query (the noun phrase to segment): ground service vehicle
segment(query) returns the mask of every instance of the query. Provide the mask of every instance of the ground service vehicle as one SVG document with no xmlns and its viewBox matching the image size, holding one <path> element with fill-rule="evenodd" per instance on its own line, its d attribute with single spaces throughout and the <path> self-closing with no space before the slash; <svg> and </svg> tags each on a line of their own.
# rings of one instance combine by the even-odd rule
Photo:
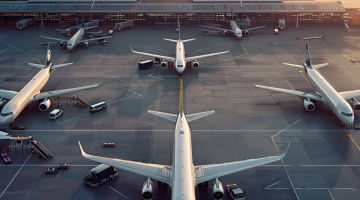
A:
<svg viewBox="0 0 360 200">
<path fill-rule="evenodd" d="M 26 27 L 31 25 L 35 22 L 34 21 L 33 19 L 21 19 L 20 21 L 16 23 L 16 29 L 17 27 L 20 31 L 22 30 Z"/>
<path fill-rule="evenodd" d="M 11 129 L 20 130 L 25 130 L 25 126 L 15 126 Z"/>
<path fill-rule="evenodd" d="M 103 146 L 106 147 L 114 147 L 115 145 L 115 143 L 103 143 Z"/>
<path fill-rule="evenodd" d="M 350 60 L 355 63 L 356 63 L 356 60 L 352 59 Z"/>
<path fill-rule="evenodd" d="M 133 20 L 128 20 L 124 22 L 115 23 L 115 25 L 114 30 L 118 30 L 119 31 L 124 28 L 129 27 L 133 27 L 134 25 Z"/>
<path fill-rule="evenodd" d="M 235 184 L 230 184 L 226 185 L 226 188 L 232 198 L 232 199 L 237 200 L 245 200 L 245 197 L 246 191 L 244 191 L 239 187 Z"/>
<path fill-rule="evenodd" d="M 147 61 L 139 62 L 138 64 L 139 70 L 143 70 L 152 68 L 154 64 L 155 63 L 151 60 L 145 60 Z"/>
<path fill-rule="evenodd" d="M 11 163 L 11 159 L 8 157 L 7 153 L 3 153 L 2 155 L 1 153 L 1 156 L 3 160 L 6 164 Z"/>
<path fill-rule="evenodd" d="M 97 187 L 110 180 L 115 178 L 118 174 L 117 169 L 108 165 L 104 164 L 101 164 L 91 170 L 91 175 L 86 176 L 84 179 L 84 183 L 91 186 L 92 187 Z"/>
<path fill-rule="evenodd" d="M 66 164 L 58 164 L 58 168 L 61 169 L 68 169 L 69 168 L 69 164 L 65 163 Z"/>
<path fill-rule="evenodd" d="M 59 172 L 59 168 L 47 168 L 45 172 L 47 173 L 45 174 L 57 174 Z"/>
<path fill-rule="evenodd" d="M 63 111 L 59 109 L 54 109 L 51 113 L 50 111 L 49 118 L 51 119 L 55 119 L 62 115 L 63 113 Z"/>
<path fill-rule="evenodd" d="M 94 112 L 108 108 L 107 107 L 106 102 L 101 102 L 90 106 L 89 110 L 90 112 Z"/>
</svg>

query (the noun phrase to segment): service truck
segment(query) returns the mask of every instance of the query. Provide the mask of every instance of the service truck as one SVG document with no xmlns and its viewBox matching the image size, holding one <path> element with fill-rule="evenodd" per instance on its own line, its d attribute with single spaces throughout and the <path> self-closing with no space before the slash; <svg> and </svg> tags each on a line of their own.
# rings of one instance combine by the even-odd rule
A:
<svg viewBox="0 0 360 200">
<path fill-rule="evenodd" d="M 117 169 L 111 166 L 105 164 L 101 164 L 91 170 L 91 175 L 86 176 L 84 179 L 84 183 L 91 186 L 92 187 L 97 187 L 110 180 L 113 179 L 118 176 L 118 174 Z"/>
<path fill-rule="evenodd" d="M 17 27 L 20 31 L 22 30 L 26 27 L 31 25 L 35 22 L 34 21 L 33 19 L 21 19 L 20 21 L 16 23 L 16 29 Z"/>
<path fill-rule="evenodd" d="M 246 191 L 243 191 L 240 187 L 235 184 L 230 184 L 226 185 L 226 188 L 230 195 L 233 200 L 245 200 Z"/>
<path fill-rule="evenodd" d="M 154 65 L 154 61 L 150 60 L 146 60 L 146 61 L 139 62 L 138 64 L 139 70 L 143 70 L 152 68 Z"/>
<path fill-rule="evenodd" d="M 279 19 L 279 24 L 278 29 L 280 30 L 284 30 L 285 28 L 285 19 Z"/>
<path fill-rule="evenodd" d="M 134 25 L 134 24 L 133 20 L 128 20 L 124 22 L 115 23 L 115 25 L 114 30 L 118 30 L 119 31 L 124 28 L 129 27 L 133 27 Z"/>
</svg>

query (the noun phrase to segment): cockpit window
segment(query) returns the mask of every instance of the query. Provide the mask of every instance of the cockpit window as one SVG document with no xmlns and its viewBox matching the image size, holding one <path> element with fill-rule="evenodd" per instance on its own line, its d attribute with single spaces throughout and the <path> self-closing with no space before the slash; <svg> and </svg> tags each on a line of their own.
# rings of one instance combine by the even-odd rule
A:
<svg viewBox="0 0 360 200">
<path fill-rule="evenodd" d="M 349 116 L 350 117 L 354 115 L 352 113 L 348 113 L 342 112 L 341 115 L 345 116 Z"/>
<path fill-rule="evenodd" d="M 179 65 L 176 67 L 183 67 L 183 65 Z"/>
<path fill-rule="evenodd" d="M 9 112 L 11 113 L 1 113 L 1 116 L 8 116 L 13 114 L 13 112 Z"/>
<path fill-rule="evenodd" d="M 68 44 L 68 46 L 71 46 L 73 44 Z"/>
</svg>

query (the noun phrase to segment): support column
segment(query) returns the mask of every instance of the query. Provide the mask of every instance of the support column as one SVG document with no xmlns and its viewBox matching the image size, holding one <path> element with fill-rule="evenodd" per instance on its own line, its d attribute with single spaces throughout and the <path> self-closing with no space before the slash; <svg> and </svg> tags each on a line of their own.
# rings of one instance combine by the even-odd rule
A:
<svg viewBox="0 0 360 200">
<path fill-rule="evenodd" d="M 200 19 L 201 13 L 198 13 L 198 22 L 200 25 Z"/>
<path fill-rule="evenodd" d="M 43 14 L 41 12 L 41 28 L 44 28 L 43 21 Z"/>
<path fill-rule="evenodd" d="M 300 27 L 298 25 L 298 13 L 297 13 L 296 26 L 296 27 Z"/>
<path fill-rule="evenodd" d="M 61 14 L 58 14 L 59 20 L 59 25 L 61 25 Z"/>
</svg>

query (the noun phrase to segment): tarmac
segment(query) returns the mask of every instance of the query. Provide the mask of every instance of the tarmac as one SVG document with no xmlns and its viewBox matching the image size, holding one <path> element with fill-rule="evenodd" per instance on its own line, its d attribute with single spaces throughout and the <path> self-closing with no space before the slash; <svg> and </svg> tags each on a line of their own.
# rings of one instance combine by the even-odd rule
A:
<svg viewBox="0 0 360 200">
<path fill-rule="evenodd" d="M 215 114 L 189 123 L 191 128 L 194 165 L 215 164 L 277 155 L 285 150 L 288 142 L 292 142 L 288 153 L 284 160 L 219 178 L 223 185 L 235 183 L 246 191 L 246 199 L 267 200 L 294 199 L 309 200 L 360 199 L 360 141 L 359 132 L 353 128 L 343 129 L 328 108 L 319 101 L 314 112 L 305 111 L 302 98 L 257 88 L 253 84 L 265 85 L 309 92 L 313 90 L 296 68 L 286 66 L 281 63 L 301 64 L 305 58 L 305 44 L 309 43 L 313 64 L 330 63 L 319 71 L 337 91 L 355 90 L 360 88 L 360 62 L 352 63 L 350 59 L 360 60 L 360 29 L 345 30 L 341 25 L 327 24 L 313 25 L 302 25 L 301 30 L 289 25 L 277 35 L 273 34 L 274 27 L 270 24 L 265 28 L 251 31 L 249 36 L 238 42 L 233 35 L 223 36 L 199 36 L 200 26 L 182 25 L 181 30 L 181 39 L 197 39 L 184 44 L 188 57 L 231 49 L 230 53 L 199 60 L 200 66 L 186 69 L 182 76 L 184 80 L 184 107 L 187 114 L 211 110 L 215 110 Z M 26 126 L 26 130 L 7 130 L 14 136 L 33 136 L 35 141 L 40 141 L 55 157 L 51 160 L 46 161 L 27 151 L 11 147 L 8 152 L 3 146 L 1 152 L 7 152 L 12 160 L 12 164 L 0 164 L 0 199 L 77 199 L 120 199 L 141 200 L 141 188 L 147 177 L 119 170 L 119 177 L 93 189 L 82 181 L 98 163 L 87 160 L 81 156 L 78 140 L 88 154 L 149 163 L 172 165 L 172 144 L 174 123 L 148 114 L 147 110 L 152 110 L 177 114 L 179 110 L 179 76 L 175 69 L 160 66 L 147 70 L 138 70 L 136 63 L 154 58 L 131 53 L 130 44 L 134 50 L 170 56 L 175 52 L 175 44 L 162 38 L 177 39 L 178 35 L 170 25 L 135 25 L 135 27 L 115 32 L 112 38 L 107 39 L 108 45 L 90 45 L 86 49 L 79 44 L 70 55 L 65 49 L 53 47 L 51 61 L 55 64 L 71 62 L 75 64 L 54 70 L 42 91 L 49 91 L 98 84 L 98 88 L 72 93 L 67 96 L 78 95 L 93 105 L 103 100 L 109 105 L 106 110 L 91 114 L 87 109 L 74 106 L 65 102 L 59 104 L 65 113 L 56 120 L 49 120 L 49 113 L 58 106 L 53 101 L 50 110 L 40 112 L 37 101 L 28 106 L 14 123 Z M 64 38 L 60 35 L 54 35 L 56 29 L 70 26 L 47 25 L 43 30 L 34 26 L 18 31 L 14 25 L 0 27 L 0 89 L 19 91 L 39 70 L 26 64 L 30 62 L 44 64 L 46 48 L 38 48 L 40 43 L 50 41 L 39 36 Z M 154 199 L 171 200 L 171 187 L 157 185 L 154 179 L 155 187 Z M 208 186 L 195 187 L 196 199 L 211 199 L 211 180 Z M 45 174 L 45 169 L 61 163 L 70 163 L 70 169 L 62 169 L 58 175 Z M 294 38 L 324 35 L 323 39 L 301 40 Z M 355 111 L 355 125 L 360 125 L 359 111 Z M 116 147 L 102 147 L 103 142 L 114 142 Z M 112 27 L 103 25 L 97 28 L 105 33 Z M 226 191 L 224 200 L 232 199 Z M 0 127 L 4 132 L 8 127 Z"/>
</svg>

